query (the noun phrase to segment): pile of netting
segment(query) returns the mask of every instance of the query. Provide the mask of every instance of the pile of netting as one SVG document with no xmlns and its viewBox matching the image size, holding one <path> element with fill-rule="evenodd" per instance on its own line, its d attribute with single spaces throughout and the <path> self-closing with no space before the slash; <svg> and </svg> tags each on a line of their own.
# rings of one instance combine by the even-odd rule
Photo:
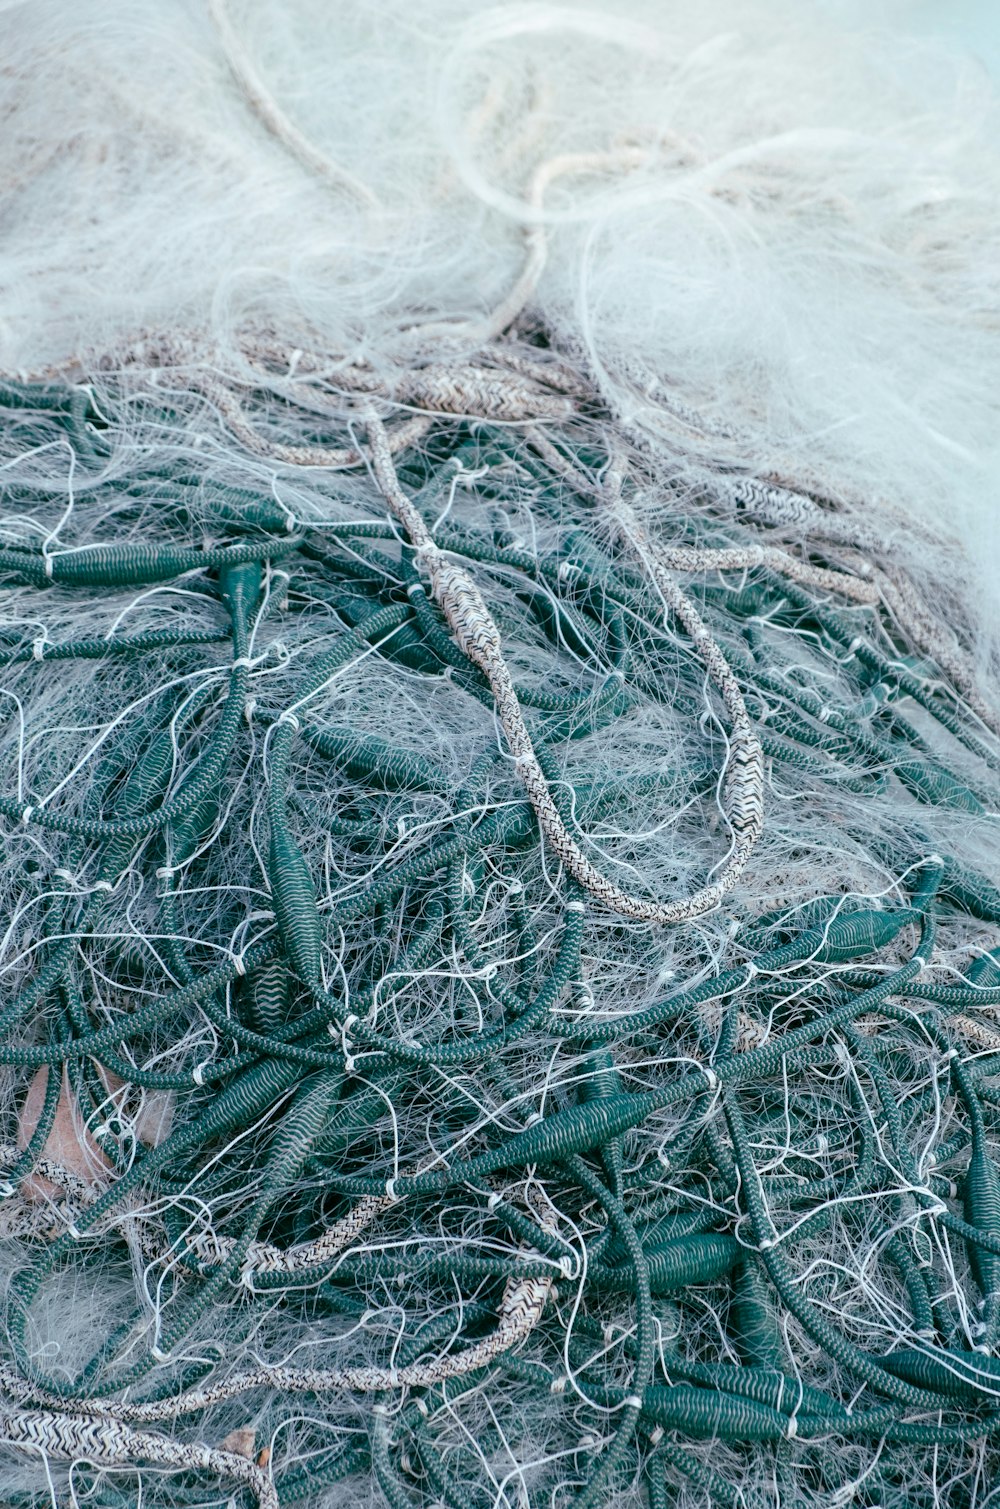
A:
<svg viewBox="0 0 1000 1509">
<path fill-rule="evenodd" d="M 1000 1111 L 1000 903 L 995 854 L 1000 742 L 962 640 L 961 606 L 930 612 L 892 542 L 817 495 L 722 468 L 680 473 L 603 407 L 584 367 L 528 329 L 461 365 L 415 370 L 408 392 L 272 344 L 238 385 L 193 360 L 71 384 L 6 382 L 0 392 L 3 917 L 0 1424 L 7 1505 L 389 1504 L 394 1509 L 643 1504 L 967 1505 L 1000 1471 L 1000 1177 L 992 1154 Z"/>
</svg>

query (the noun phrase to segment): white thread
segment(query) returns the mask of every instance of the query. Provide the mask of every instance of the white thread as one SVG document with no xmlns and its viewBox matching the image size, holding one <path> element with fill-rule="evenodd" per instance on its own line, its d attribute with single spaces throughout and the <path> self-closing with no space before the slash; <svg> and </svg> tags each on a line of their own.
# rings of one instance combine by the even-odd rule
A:
<svg viewBox="0 0 1000 1509">
<path fill-rule="evenodd" d="M 391 1203 L 395 1203 L 401 1198 L 398 1194 L 396 1189 L 397 1183 L 396 1177 L 392 1177 L 386 1181 L 385 1188 L 385 1193 L 386 1197 Z"/>
<path fill-rule="evenodd" d="M 489 1195 L 487 1202 L 487 1208 L 490 1212 L 494 1210 L 503 1203 L 503 1198 L 499 1193 L 494 1192 Z"/>
<path fill-rule="evenodd" d="M 642 1409 L 643 1399 L 639 1396 L 634 1394 L 626 1397 L 624 1401 L 625 1406 L 637 1409 Z"/>
<path fill-rule="evenodd" d="M 47 642 L 44 638 L 40 637 L 33 640 L 32 649 L 33 658 L 37 661 L 42 661 L 44 657 L 45 646 Z"/>
<path fill-rule="evenodd" d="M 11 1197 L 15 1192 L 15 1186 L 6 1181 L 0 1182 L 0 1198 L 5 1199 Z"/>
<path fill-rule="evenodd" d="M 241 655 L 233 660 L 230 668 L 234 670 L 243 667 L 250 668 L 253 663 L 251 657 L 247 655 Z"/>
<path fill-rule="evenodd" d="M 427 1419 L 430 1412 L 425 1400 L 421 1397 L 415 1397 L 411 1400 L 423 1418 Z"/>
<path fill-rule="evenodd" d="M 256 708 L 258 704 L 257 699 L 251 697 L 246 700 L 244 711 L 244 719 L 249 724 L 252 720 Z"/>
<path fill-rule="evenodd" d="M 718 1076 L 710 1066 L 702 1064 L 700 1068 L 707 1081 L 710 1090 L 714 1090 L 719 1084 Z"/>
<path fill-rule="evenodd" d="M 44 574 L 48 580 L 52 580 L 53 576 L 53 561 L 50 555 L 46 554 L 43 556 L 44 568 Z"/>
<path fill-rule="evenodd" d="M 158 1345 L 154 1344 L 150 1350 L 151 1355 L 157 1363 L 167 1363 L 170 1359 L 170 1354 L 162 1351 Z"/>
<path fill-rule="evenodd" d="M 585 911 L 585 904 L 582 900 L 576 899 L 565 902 L 565 910 L 582 913 Z"/>
<path fill-rule="evenodd" d="M 247 971 L 247 968 L 239 954 L 229 954 L 229 960 L 241 980 Z"/>
<path fill-rule="evenodd" d="M 208 1066 L 208 1062 L 206 1061 L 196 1066 L 192 1073 L 192 1079 L 197 1086 L 202 1087 L 205 1082 L 205 1070 Z"/>
<path fill-rule="evenodd" d="M 82 1235 L 75 1223 L 71 1222 L 66 1226 L 66 1233 L 72 1240 L 80 1240 Z"/>
<path fill-rule="evenodd" d="M 406 596 L 411 597 L 419 593 L 426 596 L 426 590 L 421 582 L 417 581 L 408 585 L 406 589 Z"/>
<path fill-rule="evenodd" d="M 764 1251 L 774 1248 L 777 1244 L 777 1239 L 774 1237 L 767 1237 L 760 1242 L 757 1250 Z"/>
<path fill-rule="evenodd" d="M 664 1430 L 662 1426 L 657 1425 L 649 1434 L 648 1438 L 651 1444 L 655 1446 L 663 1439 L 664 1434 Z"/>
<path fill-rule="evenodd" d="M 107 893 L 113 892 L 115 888 L 114 884 L 105 879 L 99 879 L 94 882 L 93 887 L 94 890 L 103 891 Z"/>
<path fill-rule="evenodd" d="M 576 1264 L 572 1255 L 566 1254 L 560 1260 L 559 1266 L 561 1277 L 567 1281 L 572 1281 L 576 1276 Z"/>
<path fill-rule="evenodd" d="M 286 709 L 281 713 L 276 721 L 277 724 L 285 723 L 289 725 L 296 731 L 300 729 L 300 722 L 297 716 L 292 712 Z"/>
<path fill-rule="evenodd" d="M 349 1075 L 353 1074 L 356 1066 L 356 1059 L 352 1054 L 345 1054 L 344 1065 L 344 1072 Z"/>
<path fill-rule="evenodd" d="M 21 823 L 27 825 L 36 807 L 28 804 L 23 810 L 21 816 Z"/>
<path fill-rule="evenodd" d="M 550 1385 L 550 1392 L 558 1395 L 565 1392 L 567 1385 L 567 1378 L 559 1376 L 553 1379 Z"/>
<path fill-rule="evenodd" d="M 795 1439 L 797 1432 L 797 1421 L 794 1415 L 789 1418 L 786 1430 L 786 1439 L 791 1440 Z"/>
<path fill-rule="evenodd" d="M 63 868 L 58 868 L 53 871 L 53 879 L 62 879 L 71 884 L 77 884 L 77 879 L 75 875 L 67 869 Z"/>
</svg>

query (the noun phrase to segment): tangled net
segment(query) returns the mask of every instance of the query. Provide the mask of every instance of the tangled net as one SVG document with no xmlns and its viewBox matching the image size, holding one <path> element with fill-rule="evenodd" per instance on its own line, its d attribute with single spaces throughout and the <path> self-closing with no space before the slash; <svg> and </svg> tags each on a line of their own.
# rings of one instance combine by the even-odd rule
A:
<svg viewBox="0 0 1000 1509">
<path fill-rule="evenodd" d="M 962 649 L 872 532 L 813 492 L 725 468 L 681 475 L 603 404 L 584 364 L 524 324 L 465 363 L 415 369 L 407 392 L 259 342 L 239 383 L 164 345 L 158 370 L 2 386 L 4 1037 L 2 1440 L 14 1456 L 4 1502 L 32 1505 L 62 1480 L 81 1505 L 206 1504 L 244 1489 L 261 1505 L 369 1502 L 374 1484 L 391 1507 L 566 1504 L 960 1504 L 1000 1467 L 1000 1180 L 992 1154 L 1000 1103 L 1000 894 L 990 874 L 998 785 L 997 722 Z"/>
</svg>

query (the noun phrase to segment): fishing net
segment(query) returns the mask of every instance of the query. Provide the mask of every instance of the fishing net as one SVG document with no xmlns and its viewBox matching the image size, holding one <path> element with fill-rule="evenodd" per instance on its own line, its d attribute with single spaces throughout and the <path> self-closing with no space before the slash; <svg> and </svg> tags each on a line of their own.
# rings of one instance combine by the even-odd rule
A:
<svg viewBox="0 0 1000 1509">
<path fill-rule="evenodd" d="M 1000 1468 L 1000 1176 L 994 1158 L 1000 1102 L 1000 885 L 996 857 L 1000 746 L 991 622 L 975 567 L 919 498 L 887 501 L 858 447 L 804 443 L 809 407 L 781 416 L 738 349 L 711 396 L 684 364 L 662 368 L 652 329 L 623 352 L 543 290 L 560 235 L 535 221 L 488 253 L 509 279 L 474 317 L 408 287 L 389 356 L 362 322 L 348 345 L 306 311 L 241 315 L 223 341 L 182 310 L 153 329 L 8 364 L 0 386 L 2 1021 L 0 1438 L 6 1504 L 27 1505 L 389 1504 L 392 1509 L 616 1505 L 961 1506 L 987 1503 Z M 488 97 L 466 138 L 504 141 L 536 210 L 560 176 L 631 192 L 650 162 L 641 141 L 588 150 L 545 116 L 513 136 L 509 105 Z M 215 1 L 205 33 L 268 154 L 365 205 L 366 179 L 349 180 L 281 110 L 255 72 L 252 27 Z M 786 251 L 817 206 L 772 164 L 764 175 Z M 472 89 L 473 50 L 531 33 L 530 16 L 488 13 L 454 47 Z M 718 173 L 740 216 L 762 189 Z M 588 256 L 612 228 L 591 222 Z"/>
</svg>

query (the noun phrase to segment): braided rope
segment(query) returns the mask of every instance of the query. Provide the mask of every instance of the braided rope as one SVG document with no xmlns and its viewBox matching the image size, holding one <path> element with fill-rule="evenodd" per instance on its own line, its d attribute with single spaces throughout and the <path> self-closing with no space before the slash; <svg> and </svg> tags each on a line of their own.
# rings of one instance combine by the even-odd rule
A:
<svg viewBox="0 0 1000 1509">
<path fill-rule="evenodd" d="M 83 1206 L 91 1202 L 101 1191 L 103 1187 L 99 1182 L 85 1179 L 56 1160 L 44 1154 L 34 1160 L 31 1173 L 41 1176 L 53 1185 L 60 1189 L 78 1205 Z M 0 1166 L 11 1167 L 15 1165 L 23 1150 L 14 1143 L 0 1143 Z"/>
<path fill-rule="evenodd" d="M 967 705 L 990 731 L 1000 735 L 1000 711 L 982 696 L 971 665 L 941 620 L 929 610 L 915 587 L 901 572 L 872 566 L 870 555 L 887 553 L 886 541 L 853 517 L 839 517 L 821 509 L 810 497 L 749 478 L 722 485 L 728 502 L 756 524 L 805 526 L 810 534 L 845 544 L 866 580 L 806 565 L 774 547 L 749 547 L 763 551 L 759 563 L 803 584 L 837 592 L 863 604 L 884 604 L 915 648 L 935 662 Z M 709 569 L 707 559 L 704 564 L 678 565 L 678 569 Z M 720 556 L 733 554 L 733 565 L 741 564 L 734 557 L 744 552 L 710 552 Z M 722 560 L 711 563 L 725 570 Z M 693 556 L 707 552 L 684 552 Z"/>
<path fill-rule="evenodd" d="M 245 1281 L 250 1281 L 254 1274 L 295 1274 L 327 1264 L 353 1243 L 379 1215 L 392 1207 L 397 1201 L 392 1195 L 363 1195 L 347 1214 L 330 1225 L 320 1237 L 285 1250 L 268 1243 L 254 1242 L 248 1247 L 242 1270 Z M 210 1264 L 225 1263 L 237 1245 L 234 1238 L 219 1238 L 211 1233 L 201 1232 L 189 1241 L 190 1248 L 203 1263 Z"/>
<path fill-rule="evenodd" d="M 360 394 L 418 408 L 425 414 L 449 414 L 493 419 L 500 422 L 559 421 L 573 417 L 574 399 L 563 393 L 552 393 L 545 372 L 538 364 L 524 364 L 524 371 L 465 363 L 403 371 L 388 378 L 358 366 L 331 367 L 316 358 L 304 363 L 300 352 L 286 351 L 270 342 L 243 346 L 259 370 L 268 362 L 285 368 L 312 377 L 312 381 L 275 378 L 274 374 L 261 372 L 261 382 L 302 408 L 341 413 L 341 393 Z M 321 378 L 335 391 L 329 392 L 315 384 Z"/>
<path fill-rule="evenodd" d="M 657 545 L 655 555 L 666 569 L 679 571 L 744 570 L 767 567 L 793 580 L 821 591 L 833 591 L 862 605 L 875 605 L 879 599 L 879 587 L 873 582 L 863 580 L 843 572 L 818 567 L 798 560 L 776 547 L 758 545 L 720 549 L 700 549 Z"/>
<path fill-rule="evenodd" d="M 252 453 L 289 465 L 345 469 L 362 465 L 364 457 L 354 448 L 292 445 L 268 441 L 248 422 L 241 406 L 232 393 L 221 384 L 199 376 L 191 383 L 206 394 L 236 438 L 242 441 Z M 417 415 L 403 422 L 395 428 L 387 442 L 393 453 L 403 450 L 415 443 L 427 433 L 432 421 L 424 415 Z"/>
<path fill-rule="evenodd" d="M 763 830 L 764 780 L 763 754 L 738 684 L 728 662 L 698 612 L 670 575 L 667 562 L 685 552 L 663 552 L 655 545 L 621 496 L 620 474 L 613 469 L 610 498 L 613 523 L 638 559 L 648 568 L 667 607 L 684 626 L 698 655 L 722 698 L 731 722 L 730 745 L 722 802 L 734 839 L 732 853 L 716 881 L 690 898 L 688 915 L 695 916 L 715 905 L 737 883 Z"/>
<path fill-rule="evenodd" d="M 937 617 L 931 614 L 912 584 L 899 574 L 881 570 L 876 573 L 875 581 L 885 603 L 916 648 L 935 662 L 977 717 L 994 733 L 1000 735 L 1000 713 L 995 704 L 988 703 L 979 692 L 971 666 L 958 649 L 953 635 L 948 634 Z"/>
<path fill-rule="evenodd" d="M 469 572 L 444 558 L 419 515 L 400 488 L 382 424 L 373 414 L 367 421 L 375 476 L 390 508 L 407 530 L 419 563 L 429 576 L 432 592 L 465 656 L 487 676 L 507 744 L 541 829 L 567 872 L 605 908 L 632 919 L 667 924 L 691 920 L 714 908 L 739 879 L 761 830 L 763 819 L 763 757 L 734 677 L 697 613 L 669 579 L 664 577 L 670 602 L 692 637 L 696 648 L 721 692 L 734 725 L 723 805 L 735 834 L 733 851 L 721 878 L 685 899 L 670 903 L 655 903 L 636 898 L 606 878 L 582 851 L 561 818 L 536 755 L 503 654 L 500 632 Z"/>
<path fill-rule="evenodd" d="M 115 1432 L 124 1422 L 147 1423 L 197 1412 L 258 1388 L 314 1393 L 337 1391 L 372 1393 L 411 1388 L 426 1388 L 477 1371 L 524 1342 L 538 1324 L 553 1290 L 553 1279 L 511 1276 L 506 1282 L 495 1329 L 463 1351 L 398 1368 L 356 1367 L 337 1369 L 301 1369 L 281 1365 L 265 1366 L 174 1397 L 138 1403 L 81 1399 L 73 1402 L 74 1411 L 101 1419 L 102 1425 L 87 1425 L 90 1430 L 105 1428 Z M 7 1365 L 0 1364 L 0 1385 L 17 1399 L 38 1398 L 30 1383 Z M 197 1458 L 184 1458 L 184 1465 L 222 1467 L 213 1463 L 221 1454 L 208 1449 L 176 1446 L 178 1450 L 208 1453 Z M 150 1455 L 145 1439 L 129 1431 L 133 1456 Z M 77 1422 L 63 1415 L 38 1417 L 65 1423 L 70 1437 Z M 125 1451 L 128 1445 L 113 1435 L 111 1449 Z M 148 1442 L 158 1443 L 159 1437 L 149 1437 Z M 123 1455 L 116 1460 L 131 1460 Z"/>
<path fill-rule="evenodd" d="M 352 198 L 365 209 L 376 210 L 381 208 L 378 198 L 366 184 L 339 164 L 333 162 L 310 141 L 281 110 L 261 80 L 229 16 L 226 0 L 209 0 L 208 8 L 227 62 L 251 109 L 265 127 L 307 171 L 315 175 L 334 189 Z"/>
<path fill-rule="evenodd" d="M 20 1451 L 63 1461 L 87 1460 L 98 1466 L 133 1466 L 144 1460 L 175 1471 L 206 1470 L 249 1487 L 256 1497 L 260 1509 L 278 1509 L 278 1496 L 270 1477 L 240 1454 L 200 1445 L 190 1445 L 156 1434 L 136 1431 L 114 1419 L 87 1420 L 52 1411 L 4 1411 L 0 1416 L 0 1441 Z"/>
</svg>

